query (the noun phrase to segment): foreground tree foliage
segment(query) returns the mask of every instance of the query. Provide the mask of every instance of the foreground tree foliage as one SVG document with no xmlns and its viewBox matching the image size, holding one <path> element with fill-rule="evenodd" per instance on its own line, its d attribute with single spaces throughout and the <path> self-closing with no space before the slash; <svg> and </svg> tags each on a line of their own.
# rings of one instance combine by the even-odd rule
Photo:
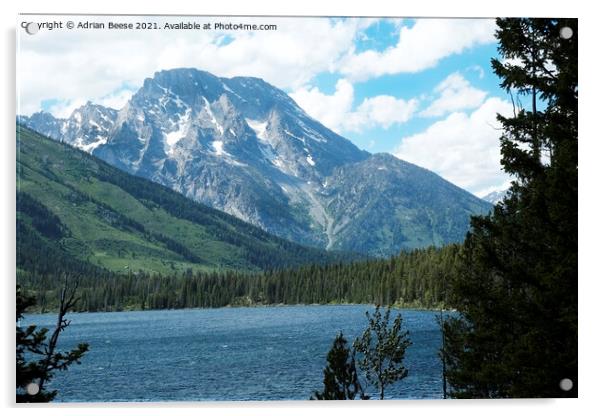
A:
<svg viewBox="0 0 602 416">
<path fill-rule="evenodd" d="M 408 370 L 404 367 L 405 352 L 411 344 L 409 337 L 409 331 L 402 331 L 402 316 L 398 315 L 390 326 L 390 319 L 391 307 L 387 308 L 383 315 L 378 304 L 373 313 L 365 312 L 368 319 L 368 326 L 359 338 L 355 340 L 350 350 L 347 346 L 347 342 L 342 333 L 338 334 L 327 356 L 327 365 L 324 371 L 324 386 L 322 392 L 315 392 L 311 399 L 324 400 L 353 400 L 357 397 L 365 401 L 370 398 L 357 375 L 355 354 L 359 355 L 358 366 L 362 371 L 366 382 L 372 385 L 378 391 L 380 400 L 384 400 L 385 388 L 390 385 L 408 376 Z"/>
<path fill-rule="evenodd" d="M 311 399 L 322 400 L 353 400 L 357 397 L 361 399 L 369 398 L 364 394 L 363 389 L 358 379 L 355 363 L 354 354 L 347 345 L 347 341 L 340 332 L 335 339 L 332 347 L 327 356 L 327 365 L 324 371 L 324 386 L 322 392 L 316 391 Z"/>
<path fill-rule="evenodd" d="M 508 194 L 489 216 L 473 218 L 471 230 L 467 237 L 459 273 L 450 286 L 451 301 L 461 314 L 461 318 L 448 319 L 444 326 L 445 347 L 443 356 L 452 397 L 468 398 L 517 397 L 577 397 L 577 61 L 577 19 L 497 19 L 500 59 L 492 61 L 495 73 L 502 79 L 501 86 L 510 93 L 516 105 L 513 117 L 498 117 L 503 127 L 501 140 L 502 166 L 515 179 Z M 563 378 L 570 378 L 575 386 L 568 393 L 558 387 Z M 571 39 L 561 38 L 560 33 L 562 27 L 571 27 Z M 521 104 L 521 98 L 529 103 L 525 108 Z"/>
<path fill-rule="evenodd" d="M 407 348 L 412 344 L 409 338 L 409 331 L 402 331 L 402 316 L 398 314 L 391 325 L 389 325 L 391 309 L 389 308 L 382 314 L 378 305 L 373 314 L 366 313 L 369 324 L 364 332 L 354 343 L 354 349 L 359 354 L 358 365 L 363 371 L 367 381 L 373 385 L 379 393 L 380 399 L 383 400 L 386 387 L 408 376 L 408 371 L 403 362 Z"/>
<path fill-rule="evenodd" d="M 16 402 L 49 402 L 55 398 L 57 391 L 46 389 L 46 383 L 51 380 L 55 372 L 67 370 L 69 366 L 75 363 L 79 364 L 82 357 L 88 350 L 88 344 L 81 343 L 73 350 L 66 352 L 57 351 L 57 346 L 60 333 L 66 329 L 70 323 L 65 317 L 66 313 L 73 307 L 77 300 L 75 297 L 77 284 L 70 288 L 66 284 L 61 291 L 60 306 L 56 326 L 48 339 L 48 328 L 37 329 L 34 324 L 22 329 L 19 324 L 26 310 L 35 304 L 35 298 L 26 295 L 22 292 L 21 287 L 17 285 L 16 300 Z"/>
</svg>

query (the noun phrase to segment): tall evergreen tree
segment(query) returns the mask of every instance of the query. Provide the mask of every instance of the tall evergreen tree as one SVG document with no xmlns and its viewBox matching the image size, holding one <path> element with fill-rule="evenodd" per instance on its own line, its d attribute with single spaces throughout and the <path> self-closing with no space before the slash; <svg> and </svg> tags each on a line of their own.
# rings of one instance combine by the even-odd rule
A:
<svg viewBox="0 0 602 416">
<path fill-rule="evenodd" d="M 384 400 L 384 393 L 387 386 L 407 377 L 408 371 L 404 365 L 405 351 L 411 344 L 409 337 L 409 331 L 402 331 L 402 316 L 398 314 L 390 327 L 389 323 L 391 311 L 390 307 L 382 314 L 378 305 L 373 314 L 366 313 L 369 324 L 364 332 L 354 343 L 354 349 L 359 353 L 358 366 L 364 371 L 367 381 L 373 385 L 379 392 L 380 399 Z"/>
<path fill-rule="evenodd" d="M 577 106 L 578 102 L 577 59 L 578 28 L 576 19 L 497 19 L 500 59 L 492 59 L 492 67 L 516 105 L 512 117 L 497 116 L 503 127 L 501 142 L 502 163 L 504 170 L 513 176 L 512 186 L 506 197 L 489 216 L 473 218 L 471 230 L 466 239 L 461 271 L 451 286 L 451 300 L 462 315 L 444 324 L 446 373 L 454 397 L 573 397 L 577 395 Z M 558 386 L 565 377 L 573 380 L 574 388 L 568 392 Z"/>
<path fill-rule="evenodd" d="M 322 400 L 353 400 L 357 397 L 361 399 L 367 399 L 368 397 L 364 395 L 362 387 L 358 379 L 355 363 L 354 355 L 347 346 L 347 341 L 340 332 L 335 339 L 332 347 L 327 356 L 327 365 L 324 370 L 324 387 L 322 392 L 316 391 L 311 399 Z"/>
</svg>

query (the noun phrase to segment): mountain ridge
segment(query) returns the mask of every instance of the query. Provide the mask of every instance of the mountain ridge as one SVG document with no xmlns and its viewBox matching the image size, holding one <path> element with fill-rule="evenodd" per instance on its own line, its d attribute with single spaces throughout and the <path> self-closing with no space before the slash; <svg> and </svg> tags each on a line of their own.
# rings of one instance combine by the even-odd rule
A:
<svg viewBox="0 0 602 416">
<path fill-rule="evenodd" d="M 386 160 L 390 174 L 374 175 L 371 169 L 378 169 L 383 157 L 360 150 L 348 140 L 326 128 L 307 114 L 284 92 L 258 78 L 243 77 L 223 78 L 190 67 L 156 72 L 152 78 L 145 79 L 142 86 L 121 110 L 104 109 L 91 103 L 75 110 L 69 119 L 52 121 L 47 115 L 37 114 L 19 119 L 25 125 L 84 150 L 129 173 L 144 177 L 173 189 L 192 199 L 233 215 L 278 236 L 303 244 L 322 248 L 359 251 L 371 255 L 391 255 L 401 250 L 461 241 L 469 225 L 469 216 L 489 212 L 490 205 L 429 171 L 407 168 L 413 165 L 395 158 Z M 430 192 L 431 187 L 450 197 L 445 202 Z M 423 188 L 417 188 L 411 183 L 421 183 Z M 354 185 L 357 193 L 346 190 Z"/>
<path fill-rule="evenodd" d="M 17 240 L 18 268 L 30 269 L 41 267 L 50 269 L 67 263 L 76 265 L 71 267 L 102 275 L 101 269 L 118 273 L 144 271 L 150 273 L 180 273 L 189 270 L 206 271 L 221 270 L 256 271 L 318 263 L 329 263 L 361 258 L 352 254 L 326 252 L 315 248 L 305 247 L 271 235 L 260 229 L 225 213 L 195 202 L 168 188 L 122 171 L 91 155 L 67 145 L 53 141 L 22 126 L 17 126 Z M 48 274 L 49 270 L 43 269 L 42 275 Z"/>
</svg>

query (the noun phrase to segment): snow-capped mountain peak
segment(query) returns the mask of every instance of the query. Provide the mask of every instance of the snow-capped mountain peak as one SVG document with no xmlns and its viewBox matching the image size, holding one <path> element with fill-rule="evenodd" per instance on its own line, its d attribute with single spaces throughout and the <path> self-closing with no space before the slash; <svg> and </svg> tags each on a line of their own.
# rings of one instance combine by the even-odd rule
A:
<svg viewBox="0 0 602 416">
<path fill-rule="evenodd" d="M 286 93 L 258 78 L 247 77 L 219 78 L 207 72 L 188 68 L 159 71 L 144 81 L 142 86 L 119 111 L 89 103 L 75 110 L 67 120 L 56 119 L 47 113 L 37 113 L 29 117 L 20 117 L 19 121 L 42 133 L 80 148 L 124 170 L 170 187 L 193 199 L 229 213 L 278 235 L 304 244 L 383 255 L 395 253 L 402 249 L 460 240 L 467 229 L 470 214 L 487 210 L 489 205 L 429 172 L 394 158 L 370 154 L 359 149 L 348 140 L 333 132 L 305 113 Z"/>
</svg>

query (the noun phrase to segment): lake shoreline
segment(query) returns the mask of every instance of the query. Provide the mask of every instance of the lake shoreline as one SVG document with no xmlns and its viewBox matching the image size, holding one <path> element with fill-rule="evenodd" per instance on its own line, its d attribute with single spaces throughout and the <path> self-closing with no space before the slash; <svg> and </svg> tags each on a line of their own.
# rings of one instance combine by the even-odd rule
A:
<svg viewBox="0 0 602 416">
<path fill-rule="evenodd" d="M 109 313 L 130 312 L 168 311 L 206 310 L 233 309 L 243 309 L 293 307 L 307 307 L 330 306 L 359 306 L 363 305 L 368 306 L 375 307 L 377 304 L 361 303 L 316 303 L 306 304 L 302 303 L 294 304 L 289 304 L 280 303 L 276 304 L 262 304 L 240 305 L 227 305 L 216 307 L 196 307 L 174 308 L 147 309 L 137 308 L 128 308 L 108 310 L 80 311 L 70 311 L 69 314 Z M 439 312 L 458 312 L 453 308 L 442 308 L 424 307 L 411 304 L 397 304 L 390 305 L 392 309 L 416 311 Z M 27 314 L 34 315 L 54 314 L 58 311 L 54 309 L 44 310 L 31 309 Z"/>
</svg>

